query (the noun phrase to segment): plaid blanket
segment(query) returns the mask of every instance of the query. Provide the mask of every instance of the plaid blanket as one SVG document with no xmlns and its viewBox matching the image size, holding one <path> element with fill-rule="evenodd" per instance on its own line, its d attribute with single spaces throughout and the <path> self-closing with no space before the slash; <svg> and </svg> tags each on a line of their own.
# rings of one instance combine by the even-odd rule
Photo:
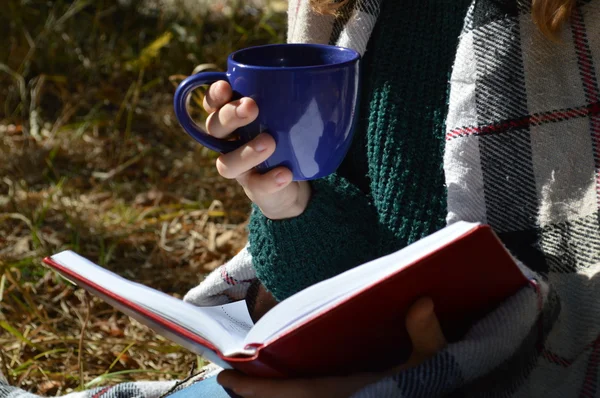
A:
<svg viewBox="0 0 600 398">
<path fill-rule="evenodd" d="M 450 83 L 450 98 L 444 164 L 448 194 L 448 224 L 461 220 L 485 222 L 491 225 L 514 256 L 524 265 L 523 269 L 535 284 L 522 291 L 472 329 L 462 341 L 453 344 L 423 365 L 382 381 L 358 393 L 359 397 L 423 397 L 446 396 L 527 397 L 599 397 L 600 331 L 600 269 L 599 182 L 600 94 L 597 77 L 600 72 L 600 1 L 579 1 L 570 24 L 561 34 L 561 42 L 556 44 L 543 37 L 532 22 L 529 1 L 481 1 L 472 3 L 461 35 Z"/>
<path fill-rule="evenodd" d="M 426 363 L 362 389 L 354 397 L 433 397 L 437 396 L 544 397 L 599 396 L 600 343 L 600 251 L 600 87 L 600 0 L 580 1 L 569 25 L 562 31 L 560 43 L 552 43 L 540 35 L 530 18 L 530 0 L 474 0 L 463 27 L 450 84 L 450 98 L 444 166 L 448 191 L 448 224 L 462 220 L 490 223 L 533 282 L 474 326 L 460 342 L 453 343 Z M 306 0 L 290 0 L 288 41 L 327 43 L 351 47 L 364 54 L 379 11 L 379 0 L 355 0 L 336 17 L 312 13 Z M 188 293 L 185 299 L 198 305 L 210 305 L 241 299 L 255 277 L 247 249 L 213 272 L 202 284 Z M 174 387 L 174 382 L 125 383 L 68 395 L 74 398 L 157 397 Z M 0 382 L 0 397 L 28 398 L 32 395 Z M 219 371 L 214 366 L 187 384 Z"/>
</svg>

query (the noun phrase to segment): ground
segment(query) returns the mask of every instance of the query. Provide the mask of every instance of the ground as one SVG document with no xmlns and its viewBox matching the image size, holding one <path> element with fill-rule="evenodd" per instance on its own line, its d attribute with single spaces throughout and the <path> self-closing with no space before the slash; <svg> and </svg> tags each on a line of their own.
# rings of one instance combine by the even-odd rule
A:
<svg viewBox="0 0 600 398">
<path fill-rule="evenodd" d="M 69 248 L 124 276 L 180 297 L 208 272 L 234 255 L 245 244 L 249 203 L 237 185 L 218 176 L 214 167 L 215 154 L 196 144 L 180 129 L 172 112 L 172 97 L 175 86 L 199 65 L 223 70 L 227 54 L 240 47 L 284 41 L 285 5 L 282 1 L 231 2 L 163 0 L 160 5 L 121 0 L 2 0 L 0 7 L 0 251 L 0 368 L 12 384 L 46 395 L 58 395 L 78 389 L 126 380 L 145 379 L 161 380 L 183 377 L 198 358 L 66 282 L 40 264 L 44 256 Z M 192 105 L 199 122 L 205 117 L 198 106 L 202 93 L 198 93 Z"/>
</svg>

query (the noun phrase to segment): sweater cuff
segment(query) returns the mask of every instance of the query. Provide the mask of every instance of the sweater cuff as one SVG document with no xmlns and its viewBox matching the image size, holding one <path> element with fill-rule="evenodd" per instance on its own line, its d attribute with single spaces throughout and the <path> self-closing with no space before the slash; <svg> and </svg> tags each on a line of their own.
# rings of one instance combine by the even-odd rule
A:
<svg viewBox="0 0 600 398">
<path fill-rule="evenodd" d="M 376 213 L 367 196 L 355 186 L 336 174 L 322 179 L 311 181 L 312 194 L 309 204 L 303 213 L 296 218 L 281 220 L 271 220 L 265 217 L 257 206 L 253 205 L 253 210 L 249 224 L 249 248 L 258 277 L 266 288 L 280 301 L 309 286 L 375 258 L 377 251 L 377 218 Z"/>
</svg>

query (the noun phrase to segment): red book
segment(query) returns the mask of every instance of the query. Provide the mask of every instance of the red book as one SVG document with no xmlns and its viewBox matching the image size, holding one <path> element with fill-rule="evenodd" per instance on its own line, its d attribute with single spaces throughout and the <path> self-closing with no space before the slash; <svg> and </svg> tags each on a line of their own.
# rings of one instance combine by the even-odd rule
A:
<svg viewBox="0 0 600 398">
<path fill-rule="evenodd" d="M 44 259 L 45 263 L 68 279 L 175 342 L 225 368 L 235 368 L 250 375 L 276 377 L 322 376 L 380 370 L 396 365 L 408 358 L 411 348 L 404 322 L 407 310 L 419 297 L 428 296 L 432 298 L 444 333 L 449 340 L 458 339 L 471 325 L 529 282 L 491 229 L 483 224 L 459 222 L 445 228 L 399 251 L 364 264 L 308 288 L 281 302 L 253 325 L 244 301 L 212 307 L 198 307 L 158 291 L 123 278 L 70 251 L 65 251 Z"/>
</svg>

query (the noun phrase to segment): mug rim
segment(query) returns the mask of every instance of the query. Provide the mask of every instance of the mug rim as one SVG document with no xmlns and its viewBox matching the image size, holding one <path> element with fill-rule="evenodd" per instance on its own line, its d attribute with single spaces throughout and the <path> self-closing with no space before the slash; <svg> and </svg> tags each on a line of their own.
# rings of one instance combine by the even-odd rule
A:
<svg viewBox="0 0 600 398">
<path fill-rule="evenodd" d="M 292 70 L 321 69 L 336 68 L 355 63 L 360 60 L 361 56 L 356 50 L 350 48 L 334 45 L 310 43 L 278 43 L 247 47 L 233 52 L 228 57 L 228 64 L 245 69 L 270 70 Z M 351 58 L 342 62 L 320 65 L 298 66 L 293 66 L 282 68 L 278 66 L 269 66 L 253 65 L 239 62 L 233 58 L 243 52 L 261 48 L 268 48 L 271 47 L 311 47 L 313 48 L 336 49 L 352 53 Z"/>
</svg>

